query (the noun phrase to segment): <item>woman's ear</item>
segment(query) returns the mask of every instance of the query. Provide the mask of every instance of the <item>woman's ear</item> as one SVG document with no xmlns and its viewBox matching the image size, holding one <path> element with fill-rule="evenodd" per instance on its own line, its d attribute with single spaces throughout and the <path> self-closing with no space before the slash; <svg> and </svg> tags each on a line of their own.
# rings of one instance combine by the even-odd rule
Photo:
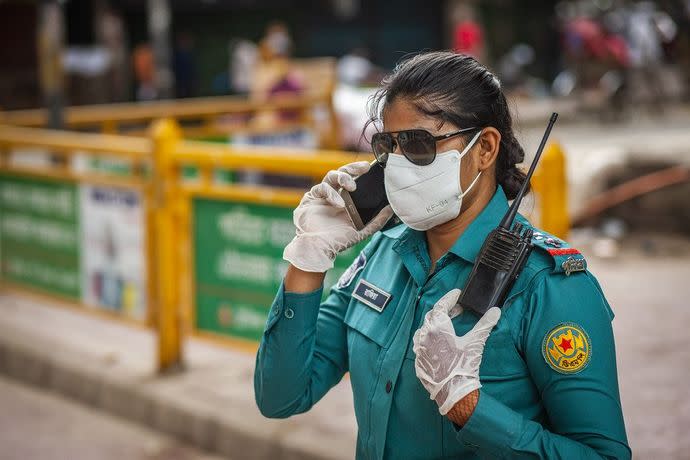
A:
<svg viewBox="0 0 690 460">
<path fill-rule="evenodd" d="M 497 129 L 493 127 L 486 127 L 477 142 L 477 149 L 479 150 L 477 158 L 478 160 L 478 168 L 481 172 L 492 167 L 496 161 L 500 147 L 501 135 Z"/>
</svg>

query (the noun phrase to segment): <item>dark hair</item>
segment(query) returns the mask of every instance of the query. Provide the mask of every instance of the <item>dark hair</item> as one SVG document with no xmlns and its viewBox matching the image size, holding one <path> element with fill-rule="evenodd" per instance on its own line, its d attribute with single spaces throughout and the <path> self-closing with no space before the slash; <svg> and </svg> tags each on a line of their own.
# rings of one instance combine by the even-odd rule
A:
<svg viewBox="0 0 690 460">
<path fill-rule="evenodd" d="M 449 122 L 460 128 L 473 126 L 482 127 L 492 126 L 500 132 L 501 140 L 496 165 L 496 180 L 503 188 L 508 198 L 513 200 L 527 177 L 516 165 L 524 160 L 524 151 L 514 135 L 511 116 L 505 96 L 502 91 L 499 80 L 484 66 L 471 56 L 442 51 L 419 54 L 404 60 L 397 65 L 393 72 L 382 81 L 382 86 L 372 98 L 369 105 L 370 119 L 369 124 L 379 120 L 385 108 L 397 98 L 404 98 L 410 101 L 420 112 L 444 122 Z"/>
</svg>

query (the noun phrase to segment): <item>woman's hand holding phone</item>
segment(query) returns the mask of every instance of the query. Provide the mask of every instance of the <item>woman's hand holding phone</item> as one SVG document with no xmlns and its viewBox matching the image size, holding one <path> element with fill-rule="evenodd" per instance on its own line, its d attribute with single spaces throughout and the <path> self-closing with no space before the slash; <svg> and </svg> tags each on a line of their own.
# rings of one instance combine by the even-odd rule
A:
<svg viewBox="0 0 690 460">
<path fill-rule="evenodd" d="M 384 169 L 377 161 L 370 163 L 370 167 L 368 171 L 358 176 L 355 180 L 356 186 L 356 190 L 347 190 L 343 188 L 338 192 L 345 202 L 346 210 L 356 229 L 361 230 L 383 210 L 389 204 L 386 193 Z"/>
<path fill-rule="evenodd" d="M 370 164 L 364 161 L 347 164 L 337 170 L 330 171 L 321 183 L 316 185 L 304 195 L 300 203 L 293 213 L 293 219 L 296 229 L 296 235 L 284 250 L 283 258 L 301 271 L 321 273 L 333 267 L 333 262 L 337 254 L 366 239 L 384 226 L 393 213 L 389 206 L 385 208 L 360 231 L 355 228 L 345 208 L 345 202 L 339 193 L 339 188 L 352 192 L 356 189 L 355 178 L 369 171 Z"/>
</svg>

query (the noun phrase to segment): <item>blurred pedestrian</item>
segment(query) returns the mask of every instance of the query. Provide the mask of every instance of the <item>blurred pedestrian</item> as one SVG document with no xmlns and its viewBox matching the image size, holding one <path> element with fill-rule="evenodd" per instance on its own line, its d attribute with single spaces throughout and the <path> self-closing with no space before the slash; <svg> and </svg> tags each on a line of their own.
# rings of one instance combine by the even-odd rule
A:
<svg viewBox="0 0 690 460">
<path fill-rule="evenodd" d="M 658 113 L 662 113 L 666 100 L 666 93 L 662 81 L 663 75 L 664 53 L 663 44 L 673 39 L 677 30 L 675 24 L 668 15 L 658 10 L 655 3 L 648 1 L 643 1 L 635 4 L 629 16 L 627 33 L 632 67 L 632 78 L 638 87 L 638 93 L 646 94 L 646 102 Z"/>
<path fill-rule="evenodd" d="M 462 4 L 455 10 L 456 22 L 453 28 L 453 43 L 452 47 L 455 52 L 472 56 L 481 61 L 484 57 L 484 34 L 481 26 L 476 18 L 476 14 L 473 5 Z"/>
<path fill-rule="evenodd" d="M 108 90 L 108 94 L 105 98 L 110 102 L 122 102 L 129 99 L 130 83 L 130 64 L 127 58 L 127 37 L 124 22 L 119 12 L 107 5 L 100 17 L 100 26 L 96 28 L 101 45 L 108 51 L 110 63 L 106 83 Z"/>
<path fill-rule="evenodd" d="M 259 57 L 257 45 L 249 40 L 243 39 L 235 39 L 230 42 L 229 47 L 229 86 L 232 94 L 243 95 L 249 95 L 256 72 Z"/>
<path fill-rule="evenodd" d="M 339 59 L 337 65 L 337 74 L 340 82 L 351 86 L 365 86 L 378 84 L 383 76 L 382 72 L 378 67 L 374 65 L 370 59 L 368 49 L 361 47 L 357 47 L 346 54 Z"/>
<path fill-rule="evenodd" d="M 287 25 L 281 21 L 274 21 L 267 26 L 265 35 L 260 42 L 260 48 L 263 60 L 268 61 L 278 58 L 288 58 L 291 54 L 293 46 Z"/>
<path fill-rule="evenodd" d="M 196 96 L 197 73 L 196 70 L 196 62 L 194 52 L 194 40 L 192 36 L 189 32 L 182 32 L 177 35 L 173 59 L 173 70 L 175 81 L 175 94 L 177 98 L 184 98 Z"/>
<path fill-rule="evenodd" d="M 579 92 L 578 102 L 582 108 L 594 109 L 601 118 L 617 120 L 624 116 L 628 97 L 628 70 L 630 66 L 629 47 L 626 37 L 627 12 L 618 5 L 606 11 L 587 1 L 573 4 L 559 4 L 558 9 L 563 31 L 563 54 L 567 68 L 554 79 L 553 88 L 556 94 L 567 95 L 575 91 Z"/>
<path fill-rule="evenodd" d="M 251 97 L 259 101 L 267 101 L 274 98 L 287 95 L 297 95 L 305 91 L 305 83 L 301 75 L 292 67 L 289 59 L 292 48 L 292 42 L 286 25 L 282 22 L 277 21 L 270 24 L 267 28 L 265 37 L 260 41 L 259 50 L 261 58 L 257 67 L 252 86 Z M 264 111 L 258 114 L 254 121 L 255 125 L 268 126 L 277 122 L 294 121 L 300 117 L 300 111 L 284 109 L 276 112 L 270 111 Z"/>
<path fill-rule="evenodd" d="M 300 73 L 293 68 L 290 59 L 292 43 L 287 26 L 280 20 L 267 25 L 266 34 L 259 44 L 259 59 L 252 73 L 250 98 L 258 102 L 265 102 L 303 94 L 306 88 L 305 80 Z M 236 135 L 232 141 L 237 144 L 266 145 L 299 145 L 303 143 L 311 143 L 312 135 L 302 126 L 296 126 L 308 116 L 304 109 L 271 109 L 265 108 L 256 111 L 250 122 L 252 134 L 248 136 Z M 237 175 L 240 182 L 259 183 L 275 186 L 302 188 L 311 184 L 310 178 L 266 174 L 256 171 L 247 170 Z"/>
<path fill-rule="evenodd" d="M 155 78 L 155 68 L 153 51 L 149 43 L 142 43 L 135 48 L 132 55 L 133 67 L 136 84 L 136 99 L 139 101 L 148 101 L 157 99 L 158 95 L 158 91 L 156 87 Z"/>
<path fill-rule="evenodd" d="M 64 92 L 65 88 L 65 80 L 63 64 L 64 44 L 65 33 L 63 12 L 59 3 L 54 2 L 40 5 L 38 26 L 37 49 L 39 80 L 45 103 L 49 113 L 48 127 L 61 130 L 64 126 L 63 110 L 65 102 Z"/>
</svg>

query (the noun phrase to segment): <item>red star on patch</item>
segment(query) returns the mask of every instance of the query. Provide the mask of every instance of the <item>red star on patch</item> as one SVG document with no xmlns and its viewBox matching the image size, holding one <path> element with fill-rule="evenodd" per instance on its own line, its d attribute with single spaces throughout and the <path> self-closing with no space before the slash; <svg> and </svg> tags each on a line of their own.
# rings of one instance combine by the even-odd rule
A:
<svg viewBox="0 0 690 460">
<path fill-rule="evenodd" d="M 564 353 L 573 348 L 571 344 L 571 340 L 566 340 L 564 337 L 559 345 L 559 346 L 563 351 Z"/>
</svg>

